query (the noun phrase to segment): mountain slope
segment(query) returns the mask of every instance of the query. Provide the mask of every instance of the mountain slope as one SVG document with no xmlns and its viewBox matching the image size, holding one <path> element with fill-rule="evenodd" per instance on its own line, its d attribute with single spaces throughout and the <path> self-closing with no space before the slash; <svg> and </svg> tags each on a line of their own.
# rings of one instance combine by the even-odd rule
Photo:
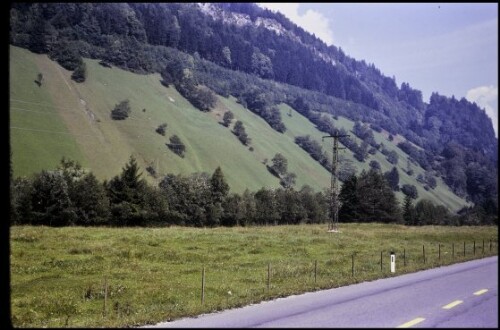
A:
<svg viewBox="0 0 500 330">
<path fill-rule="evenodd" d="M 233 192 L 243 192 L 246 188 L 255 191 L 263 187 L 279 187 L 279 180 L 268 171 L 265 164 L 272 165 L 271 160 L 277 152 L 283 154 L 288 159 L 288 171 L 297 174 L 296 187 L 307 184 L 319 191 L 330 186 L 330 173 L 294 142 L 296 136 L 309 135 L 321 144 L 331 160 L 332 139 L 321 142 L 321 137 L 327 134 L 319 131 L 308 119 L 285 104 L 278 105 L 287 130 L 284 134 L 276 132 L 261 118 L 243 107 L 232 97 L 227 98 L 219 96 L 215 109 L 210 112 L 202 112 L 196 109 L 172 87 L 168 88 L 162 85 L 158 74 L 138 75 L 116 68 L 107 68 L 100 65 L 97 60 L 86 59 L 88 77 L 84 83 L 78 84 L 70 79 L 70 73 L 43 55 L 38 55 L 11 45 L 11 109 L 11 136 L 13 155 L 14 176 L 29 175 L 42 169 L 56 168 L 62 156 L 78 160 L 102 179 L 108 179 L 118 174 L 130 155 L 137 157 L 146 179 L 155 185 L 166 173 L 187 174 L 204 171 L 210 174 L 220 165 Z M 426 191 L 415 179 L 416 175 L 424 171 L 417 165 L 413 166 L 415 173 L 411 178 L 404 171 L 407 155 L 380 133 L 374 133 L 377 142 L 383 142 L 387 149 L 396 151 L 399 155 L 400 184 L 408 183 L 417 186 L 419 197 L 438 201 L 455 212 L 467 202 L 453 194 L 440 180 L 435 190 Z M 114 106 L 126 98 L 130 101 L 132 112 L 128 119 L 121 121 L 111 120 L 110 113 Z M 53 126 L 59 120 L 59 127 L 45 126 L 38 112 L 21 112 L 16 108 L 23 102 L 30 102 L 33 111 L 54 111 L 50 122 Z M 175 133 L 186 144 L 186 153 L 184 158 L 179 157 L 167 148 L 168 138 Z M 231 131 L 236 120 L 242 120 L 254 151 L 243 145 Z M 367 162 L 359 163 L 348 149 L 339 153 L 343 158 L 352 161 L 358 172 L 369 167 Z M 393 167 L 379 151 L 368 158 L 379 161 L 383 172 L 388 171 Z M 22 142 L 24 136 L 12 128 L 22 125 L 32 130 L 32 142 Z M 350 131 L 355 124 L 344 117 L 332 118 L 336 125 Z M 220 124 L 224 111 L 232 111 L 235 117 L 229 129 Z M 39 71 L 44 74 L 44 80 L 40 88 L 32 81 Z M 149 164 L 160 174 L 156 180 L 144 170 Z M 167 123 L 166 135 L 162 136 L 154 131 L 161 123 Z M 23 144 L 38 146 L 26 153 Z M 59 148 L 60 143 L 71 144 L 70 150 Z M 58 132 L 65 130 L 67 134 L 62 140 Z M 49 163 L 39 163 L 39 159 L 46 159 Z M 402 200 L 400 191 L 397 196 Z"/>
<path fill-rule="evenodd" d="M 12 153 L 13 176 L 26 175 L 56 166 L 60 159 L 64 156 L 80 161 L 82 165 L 87 166 L 87 162 L 81 150 L 76 138 L 67 126 L 67 119 L 74 114 L 70 109 L 79 105 L 75 102 L 64 102 L 64 109 L 60 108 L 60 99 L 62 95 L 55 91 L 69 89 L 62 78 L 64 74 L 58 64 L 46 60 L 46 55 L 36 55 L 26 50 L 15 47 L 10 47 L 9 87 L 10 91 L 10 109 L 9 113 L 10 125 L 10 141 Z M 43 72 L 43 79 L 42 84 L 39 88 L 34 81 L 39 72 Z"/>
<path fill-rule="evenodd" d="M 270 161 L 277 152 L 283 153 L 290 163 L 299 164 L 296 169 L 292 164 L 289 170 L 294 171 L 303 182 L 320 189 L 327 186 L 324 182 L 329 182 L 329 173 L 319 165 L 309 159 L 309 155 L 303 151 L 290 140 L 273 130 L 259 117 L 249 112 L 232 100 L 221 99 L 219 113 L 231 109 L 235 114 L 236 119 L 242 120 L 252 141 L 253 152 L 243 145 L 231 131 L 220 124 L 221 117 L 217 117 L 212 113 L 204 113 L 194 108 L 173 88 L 167 88 L 160 84 L 160 75 L 139 75 L 115 68 L 110 69 L 100 66 L 96 60 L 87 60 L 88 80 L 81 85 L 69 80 L 70 73 L 43 55 L 35 55 L 23 49 L 12 47 L 12 58 L 37 57 L 41 63 L 33 72 L 22 77 L 16 74 L 18 68 L 11 63 L 12 81 L 20 89 L 35 90 L 39 88 L 32 80 L 40 70 L 47 77 L 41 88 L 49 93 L 58 112 L 77 142 L 74 148 L 83 154 L 85 162 L 99 178 L 110 178 L 118 173 L 131 154 L 137 157 L 142 168 L 152 163 L 161 174 L 174 173 L 212 172 L 220 165 L 233 191 L 241 192 L 247 188 L 255 190 L 265 186 L 278 187 L 280 181 L 268 171 L 262 161 L 266 158 Z M 123 121 L 115 121 L 110 118 L 110 112 L 116 103 L 129 98 L 132 111 L 131 116 Z M 186 145 L 186 155 L 182 159 L 167 148 L 168 137 L 177 134 Z M 14 176 L 27 175 L 41 169 L 37 167 L 23 169 L 24 165 L 14 159 Z M 53 158 L 52 168 L 56 165 L 63 153 L 60 149 L 53 152 L 37 149 L 34 154 Z M 165 138 L 154 131 L 162 123 L 168 123 Z M 39 141 L 45 141 L 53 132 L 38 132 Z M 22 148 L 14 144 L 12 148 L 14 155 L 23 153 Z M 313 179 L 308 179 L 306 173 L 311 171 L 320 173 Z M 68 85 L 61 89 L 63 76 Z M 58 81 L 55 77 L 58 71 L 63 74 Z M 32 128 L 38 128 L 37 122 L 31 122 Z M 41 103 L 34 97 L 31 102 Z M 11 140 L 18 140 L 17 136 L 13 135 Z"/>
<path fill-rule="evenodd" d="M 386 77 L 374 65 L 348 56 L 335 46 L 328 46 L 281 15 L 248 3 L 230 4 L 168 3 L 84 3 L 66 4 L 12 3 L 10 11 L 10 43 L 50 57 L 69 70 L 75 70 L 84 58 L 101 59 L 125 70 L 138 73 L 161 73 L 163 84 L 172 85 L 196 107 L 208 111 L 214 108 L 214 92 L 225 97 L 233 96 L 243 105 L 266 120 L 272 127 L 280 132 L 286 131 L 277 106 L 281 103 L 290 104 L 329 135 L 337 131 L 326 115 L 343 116 L 376 132 L 384 131 L 405 141 L 399 148 L 409 154 L 411 162 L 422 166 L 430 183 L 441 178 L 455 194 L 494 214 L 498 208 L 498 140 L 495 136 L 491 122 L 484 110 L 463 98 L 459 100 L 433 94 L 428 105 L 423 101 L 421 92 L 404 82 L 398 88 L 394 77 Z M 364 158 L 364 149 L 358 142 L 349 145 L 359 159 Z M 101 170 L 111 172 L 115 167 L 111 162 Z M 84 111 L 87 100 L 80 101 Z M 92 148 L 80 142 L 80 148 Z M 121 137 L 110 133 L 117 140 Z M 371 145 L 378 148 L 372 140 Z"/>
</svg>

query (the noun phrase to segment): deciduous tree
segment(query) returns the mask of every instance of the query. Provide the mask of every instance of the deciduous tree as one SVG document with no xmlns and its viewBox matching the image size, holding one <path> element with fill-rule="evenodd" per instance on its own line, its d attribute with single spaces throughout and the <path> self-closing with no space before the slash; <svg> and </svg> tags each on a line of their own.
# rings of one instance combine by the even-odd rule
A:
<svg viewBox="0 0 500 330">
<path fill-rule="evenodd" d="M 233 118 L 234 118 L 234 114 L 230 111 L 226 111 L 223 116 L 223 122 L 224 126 L 229 127 Z"/>
<path fill-rule="evenodd" d="M 280 153 L 277 153 L 272 159 L 272 163 L 271 169 L 279 176 L 281 176 L 287 173 L 288 166 L 288 162 L 286 158 Z"/>
<path fill-rule="evenodd" d="M 129 99 L 122 101 L 119 104 L 115 105 L 114 109 L 111 112 L 111 118 L 117 120 L 122 120 L 127 119 L 131 111 L 131 109 L 129 103 Z"/>
</svg>

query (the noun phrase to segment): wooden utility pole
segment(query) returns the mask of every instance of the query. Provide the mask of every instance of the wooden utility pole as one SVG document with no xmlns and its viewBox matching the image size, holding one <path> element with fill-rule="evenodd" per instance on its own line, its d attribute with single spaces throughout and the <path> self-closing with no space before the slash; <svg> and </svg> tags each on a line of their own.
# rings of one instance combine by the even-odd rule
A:
<svg viewBox="0 0 500 330">
<path fill-rule="evenodd" d="M 332 160 L 331 183 L 331 197 L 330 201 L 331 215 L 331 222 L 328 229 L 332 232 L 338 232 L 338 213 L 339 205 L 338 201 L 337 182 L 337 174 L 338 152 L 339 149 L 345 149 L 344 147 L 338 148 L 338 139 L 342 137 L 349 137 L 349 135 L 338 135 L 338 133 L 334 135 L 324 136 L 323 135 L 322 140 L 326 138 L 333 138 L 333 151 Z"/>
</svg>

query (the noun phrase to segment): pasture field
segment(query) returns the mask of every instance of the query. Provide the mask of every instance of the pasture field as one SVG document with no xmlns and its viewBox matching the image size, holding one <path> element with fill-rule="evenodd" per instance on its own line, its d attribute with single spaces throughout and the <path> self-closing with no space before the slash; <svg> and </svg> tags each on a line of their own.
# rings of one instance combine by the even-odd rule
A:
<svg viewBox="0 0 500 330">
<path fill-rule="evenodd" d="M 10 228 L 10 271 L 11 319 L 13 327 L 122 327 L 143 325 L 236 307 L 289 295 L 358 283 L 498 254 L 498 227 L 455 227 L 433 226 L 411 227 L 402 225 L 348 223 L 340 225 L 340 233 L 328 233 L 326 224 L 289 226 L 197 228 L 177 227 L 153 228 L 107 228 L 14 226 Z M 396 252 L 396 274 L 390 272 L 390 251 Z M 202 275 L 204 269 L 205 275 L 205 288 L 202 304 Z"/>
<path fill-rule="evenodd" d="M 46 61 L 47 56 L 30 53 L 29 51 L 10 46 L 9 87 L 10 98 L 9 103 L 9 116 L 10 144 L 12 155 L 13 175 L 17 177 L 39 172 L 44 169 L 53 168 L 57 166 L 62 157 L 70 158 L 77 161 L 84 166 L 88 166 L 76 137 L 66 124 L 67 117 L 74 117 L 75 113 L 71 111 L 75 104 L 66 101 L 63 106 L 56 104 L 51 93 L 53 89 L 63 91 L 68 88 L 61 77 L 63 69 L 57 66 L 51 65 L 51 61 Z M 40 87 L 35 82 L 39 73 L 44 76 Z M 84 133 L 80 132 L 80 138 L 89 138 Z"/>
</svg>

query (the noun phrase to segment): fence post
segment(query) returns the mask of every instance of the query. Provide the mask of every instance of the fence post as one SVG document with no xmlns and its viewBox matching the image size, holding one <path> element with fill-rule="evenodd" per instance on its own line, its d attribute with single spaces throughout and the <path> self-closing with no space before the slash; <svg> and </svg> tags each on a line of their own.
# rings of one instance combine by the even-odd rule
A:
<svg viewBox="0 0 500 330">
<path fill-rule="evenodd" d="M 423 259 L 424 265 L 426 263 L 425 252 L 425 245 L 423 245 Z"/>
<path fill-rule="evenodd" d="M 202 287 L 201 302 L 202 306 L 204 304 L 205 294 L 205 268 L 203 265 L 202 272 Z"/>
<path fill-rule="evenodd" d="M 454 260 L 454 243 L 452 243 L 452 260 Z"/>
<path fill-rule="evenodd" d="M 439 242 L 438 247 L 438 259 L 440 262 L 440 248 L 441 244 Z"/>
<path fill-rule="evenodd" d="M 491 253 L 492 249 L 492 241 L 490 238 L 490 245 L 489 243 L 490 251 Z"/>
<path fill-rule="evenodd" d="M 380 257 L 380 269 L 382 273 L 383 270 L 383 254 L 381 250 Z"/>
<path fill-rule="evenodd" d="M 270 288 L 270 266 L 271 268 L 270 263 L 268 263 L 267 282 L 267 289 L 269 292 Z"/>
<path fill-rule="evenodd" d="M 315 260 L 314 275 L 314 282 L 316 285 L 317 279 L 317 260 Z"/>
<path fill-rule="evenodd" d="M 103 313 L 103 317 L 105 317 L 107 313 L 107 298 L 108 292 L 107 283 L 107 279 L 105 276 L 104 281 L 104 300 Z"/>
<path fill-rule="evenodd" d="M 354 278 L 354 254 L 352 254 L 352 275 Z"/>
<path fill-rule="evenodd" d="M 484 238 L 482 241 L 482 255 L 484 255 Z"/>
<path fill-rule="evenodd" d="M 463 254 L 465 259 L 466 251 L 466 246 L 465 248 L 466 244 L 464 240 L 464 245 Z"/>
<path fill-rule="evenodd" d="M 473 242 L 473 254 L 475 257 L 475 239 Z"/>
<path fill-rule="evenodd" d="M 404 248 L 403 258 L 404 262 L 404 266 L 406 266 L 406 259 L 405 254 L 405 250 Z"/>
</svg>

